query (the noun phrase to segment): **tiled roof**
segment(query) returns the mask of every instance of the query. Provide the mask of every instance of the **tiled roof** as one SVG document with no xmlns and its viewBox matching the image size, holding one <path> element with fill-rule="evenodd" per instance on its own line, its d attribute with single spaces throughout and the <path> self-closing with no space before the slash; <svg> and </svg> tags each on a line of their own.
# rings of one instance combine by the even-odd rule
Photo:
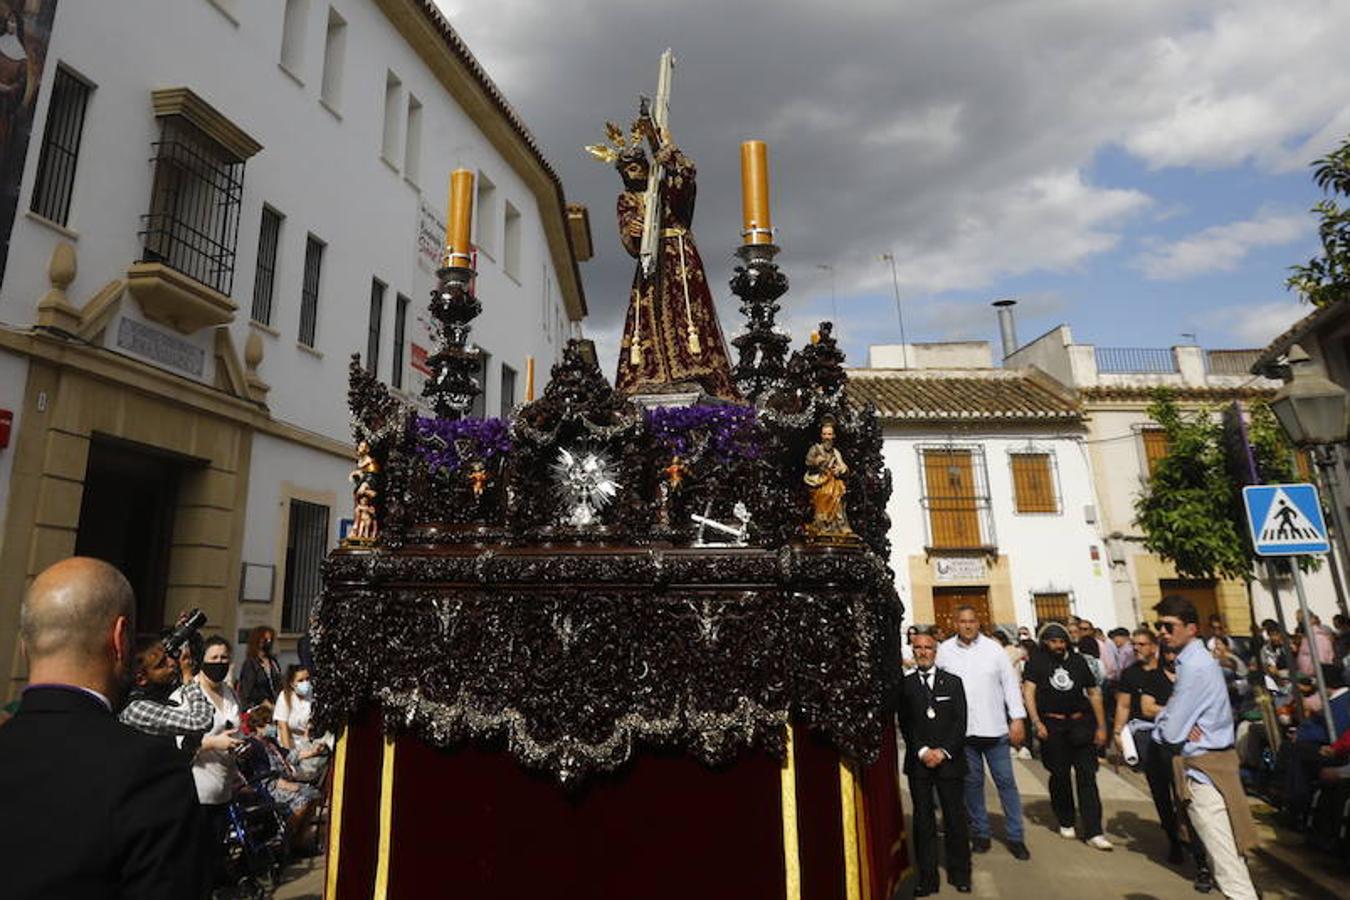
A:
<svg viewBox="0 0 1350 900">
<path fill-rule="evenodd" d="M 860 369 L 849 371 L 848 394 L 854 403 L 872 402 L 883 419 L 914 421 L 1078 421 L 1081 417 L 1080 408 L 1068 394 L 1047 384 L 1048 377 L 1036 372 L 994 369 L 945 369 L 923 370 Z"/>
<path fill-rule="evenodd" d="M 1350 308 L 1344 303 L 1333 303 L 1314 310 L 1293 324 L 1270 343 L 1251 367 L 1250 372 L 1261 373 L 1268 367 L 1276 363 L 1292 345 L 1304 338 L 1307 334 L 1320 328 L 1324 323 L 1329 325 L 1341 319 Z"/>
<path fill-rule="evenodd" d="M 1152 400 L 1159 390 L 1165 390 L 1174 398 L 1181 401 L 1220 402 L 1269 398 L 1275 394 L 1275 388 L 1255 385 L 1202 387 L 1202 386 L 1109 385 L 1080 388 L 1080 396 L 1085 400 L 1122 400 L 1127 401 Z"/>
</svg>

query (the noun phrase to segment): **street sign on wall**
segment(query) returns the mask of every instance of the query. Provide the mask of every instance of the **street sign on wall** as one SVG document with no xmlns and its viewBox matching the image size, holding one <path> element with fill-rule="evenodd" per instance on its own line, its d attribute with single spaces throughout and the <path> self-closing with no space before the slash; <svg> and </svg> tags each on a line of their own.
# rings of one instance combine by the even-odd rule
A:
<svg viewBox="0 0 1350 900">
<path fill-rule="evenodd" d="M 1256 554 L 1263 556 L 1285 556 L 1329 553 L 1330 549 L 1327 530 L 1316 488 L 1310 484 L 1276 484 L 1244 487 L 1243 493 L 1249 528 Z"/>
</svg>

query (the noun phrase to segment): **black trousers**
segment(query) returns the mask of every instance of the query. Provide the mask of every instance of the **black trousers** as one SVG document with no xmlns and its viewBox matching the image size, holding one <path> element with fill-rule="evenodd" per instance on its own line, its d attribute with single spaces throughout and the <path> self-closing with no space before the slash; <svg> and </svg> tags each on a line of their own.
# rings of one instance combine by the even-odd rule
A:
<svg viewBox="0 0 1350 900">
<path fill-rule="evenodd" d="M 942 810 L 946 864 L 949 882 L 969 884 L 971 879 L 971 856 L 968 815 L 964 798 L 964 780 L 960 778 L 935 778 L 922 774 L 910 774 L 909 784 L 913 807 L 913 827 L 914 849 L 919 872 L 919 885 L 935 890 L 939 885 L 935 791 Z"/>
<path fill-rule="evenodd" d="M 1178 842 L 1177 817 L 1173 794 L 1174 790 L 1173 774 L 1169 755 L 1155 745 L 1147 749 L 1143 769 L 1161 826 L 1171 843 Z"/>
<path fill-rule="evenodd" d="M 1083 820 L 1083 835 L 1090 838 L 1102 833 L 1102 807 L 1096 783 L 1097 755 L 1093 739 L 1096 719 L 1089 717 L 1073 720 L 1059 720 L 1047 717 L 1043 720 L 1049 734 L 1043 743 L 1042 760 L 1050 774 L 1049 785 L 1052 806 L 1061 827 L 1074 827 L 1076 823 L 1074 789 L 1077 788 L 1077 810 Z"/>
</svg>

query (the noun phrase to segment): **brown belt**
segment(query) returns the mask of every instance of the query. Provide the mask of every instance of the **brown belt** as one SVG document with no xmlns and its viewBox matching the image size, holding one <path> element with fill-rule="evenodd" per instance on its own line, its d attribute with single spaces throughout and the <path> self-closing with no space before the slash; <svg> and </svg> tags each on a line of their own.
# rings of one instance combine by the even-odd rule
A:
<svg viewBox="0 0 1350 900">
<path fill-rule="evenodd" d="M 1086 714 L 1087 713 L 1079 712 L 1078 713 L 1068 714 L 1044 713 L 1042 717 L 1060 720 L 1077 720 L 1085 718 Z"/>
</svg>

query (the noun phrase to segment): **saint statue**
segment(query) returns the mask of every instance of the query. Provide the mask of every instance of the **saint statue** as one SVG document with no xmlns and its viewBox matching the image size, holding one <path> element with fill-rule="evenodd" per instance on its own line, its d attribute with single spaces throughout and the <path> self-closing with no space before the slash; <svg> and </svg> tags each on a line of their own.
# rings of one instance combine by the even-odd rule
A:
<svg viewBox="0 0 1350 900">
<path fill-rule="evenodd" d="M 803 479 L 812 490 L 813 520 L 807 529 L 810 536 L 819 538 L 852 539 L 855 535 L 848 523 L 844 500 L 846 486 L 843 479 L 849 470 L 835 444 L 835 421 L 828 417 L 821 423 L 820 440 L 809 448 L 806 458 L 807 471 Z"/>
<path fill-rule="evenodd" d="M 615 386 L 625 394 L 666 392 L 680 388 L 693 388 L 722 399 L 737 400 L 726 345 L 702 261 L 690 229 L 696 197 L 696 167 L 672 141 L 667 119 L 672 58 L 669 49 L 663 57 L 656 102 L 649 108 L 646 99 L 628 137 L 613 123 L 607 123 L 609 143 L 586 147 L 598 159 L 614 163 L 620 174 L 624 188 L 617 201 L 619 231 L 623 247 L 639 261 L 630 293 Z"/>
</svg>

